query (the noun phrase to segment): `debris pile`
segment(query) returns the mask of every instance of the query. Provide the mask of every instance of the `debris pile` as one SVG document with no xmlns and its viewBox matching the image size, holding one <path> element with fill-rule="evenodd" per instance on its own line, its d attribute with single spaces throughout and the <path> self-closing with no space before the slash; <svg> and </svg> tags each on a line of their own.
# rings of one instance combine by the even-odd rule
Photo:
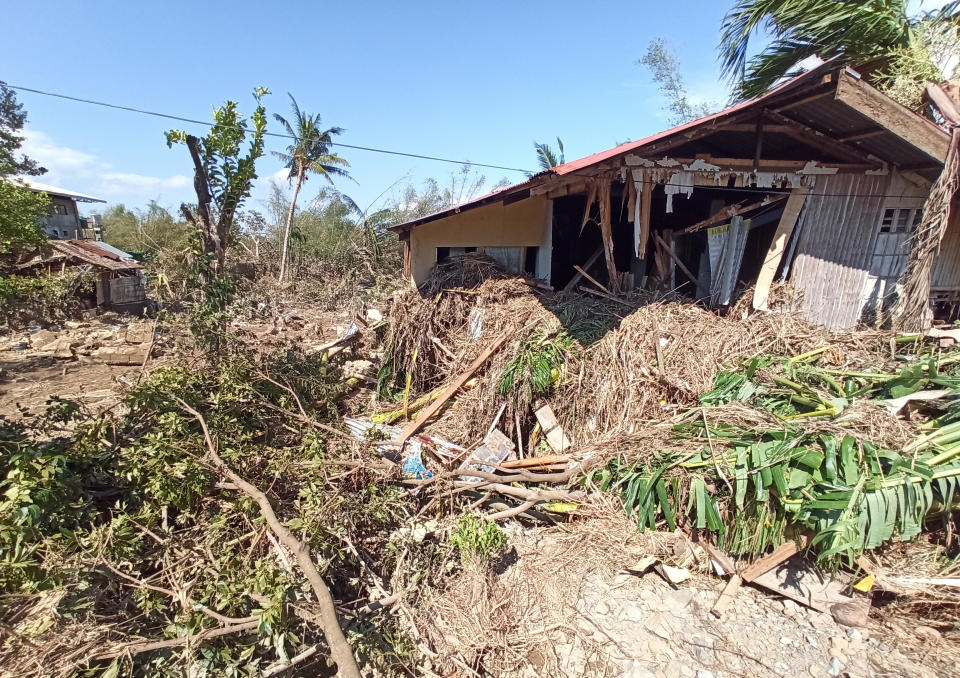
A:
<svg viewBox="0 0 960 678">
<path fill-rule="evenodd" d="M 818 610 L 865 615 L 870 608 L 869 590 L 884 586 L 882 575 L 870 579 L 859 603 L 849 594 L 868 570 L 864 552 L 941 527 L 950 540 L 960 474 L 960 375 L 960 351 L 940 336 L 899 336 L 874 329 L 832 334 L 785 313 L 725 317 L 667 297 L 634 292 L 621 298 L 571 297 L 504 274 L 480 255 L 441 265 L 420 291 L 395 293 L 378 382 L 377 411 L 361 416 L 383 425 L 379 449 L 403 468 L 404 483 L 436 502 L 465 497 L 490 520 L 518 517 L 541 525 L 569 520 L 597 500 L 596 489 L 618 494 L 641 530 L 681 530 L 697 536 L 728 563 L 714 570 L 731 579 L 716 605 L 720 614 L 742 582 L 753 582 Z M 825 575 L 797 554 L 808 549 L 827 572 L 845 568 L 847 575 Z M 784 575 L 808 582 L 795 597 L 783 592 Z M 773 551 L 750 570 L 749 562 Z"/>
</svg>

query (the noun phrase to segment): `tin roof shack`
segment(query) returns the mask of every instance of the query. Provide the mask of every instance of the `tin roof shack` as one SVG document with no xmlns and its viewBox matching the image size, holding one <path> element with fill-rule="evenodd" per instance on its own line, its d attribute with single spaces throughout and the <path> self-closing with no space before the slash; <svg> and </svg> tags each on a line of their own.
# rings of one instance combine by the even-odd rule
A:
<svg viewBox="0 0 960 678">
<path fill-rule="evenodd" d="M 528 272 L 560 288 L 574 289 L 583 279 L 582 269 L 613 293 L 636 286 L 661 285 L 718 307 L 730 304 L 735 287 L 754 285 L 753 306 L 764 309 L 772 282 L 788 280 L 801 292 L 804 316 L 829 328 L 848 328 L 889 308 L 906 258 L 906 244 L 947 155 L 949 134 L 862 82 L 857 73 L 828 62 L 791 80 L 759 98 L 656 135 L 565 164 L 480 199 L 393 227 L 404 243 L 404 271 L 418 285 L 439 259 L 480 249 L 514 272 Z M 932 273 L 933 297 L 955 305 L 960 299 L 960 227 L 950 227 Z"/>
<path fill-rule="evenodd" d="M 87 308 L 98 306 L 125 313 L 142 314 L 146 304 L 145 281 L 141 266 L 130 254 L 101 242 L 73 239 L 69 240 L 50 240 L 48 249 L 17 265 L 19 271 L 44 268 L 50 273 L 62 272 L 69 266 L 99 274 L 93 292 L 81 298 Z"/>
</svg>

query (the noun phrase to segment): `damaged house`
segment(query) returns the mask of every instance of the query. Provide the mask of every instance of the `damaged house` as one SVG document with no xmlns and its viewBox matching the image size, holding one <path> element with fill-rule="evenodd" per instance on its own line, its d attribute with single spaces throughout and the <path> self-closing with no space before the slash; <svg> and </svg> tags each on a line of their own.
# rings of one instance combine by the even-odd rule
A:
<svg viewBox="0 0 960 678">
<path fill-rule="evenodd" d="M 911 232 L 920 221 L 924 202 L 944 163 L 951 138 L 940 127 L 895 102 L 861 80 L 856 72 L 828 62 L 787 82 L 763 96 L 656 135 L 559 166 L 479 199 L 393 227 L 404 244 L 404 273 L 419 285 L 439 260 L 470 251 L 483 251 L 511 272 L 532 274 L 558 289 L 573 289 L 590 277 L 613 294 L 641 286 L 671 289 L 716 308 L 730 304 L 735 290 L 753 286 L 753 306 L 765 309 L 772 283 L 788 280 L 798 293 L 805 317 L 834 330 L 877 319 L 893 303 Z M 939 316 L 955 316 L 960 298 L 960 228 L 950 223 L 931 275 L 931 297 Z"/>
<path fill-rule="evenodd" d="M 66 240 L 50 240 L 47 246 L 15 266 L 19 272 L 44 271 L 51 273 L 65 272 L 68 267 L 96 275 L 92 291 L 79 293 L 79 301 L 84 308 L 102 307 L 121 312 L 137 314 L 142 313 L 146 305 L 146 281 L 141 265 L 128 253 L 100 241 L 70 239 Z"/>
</svg>

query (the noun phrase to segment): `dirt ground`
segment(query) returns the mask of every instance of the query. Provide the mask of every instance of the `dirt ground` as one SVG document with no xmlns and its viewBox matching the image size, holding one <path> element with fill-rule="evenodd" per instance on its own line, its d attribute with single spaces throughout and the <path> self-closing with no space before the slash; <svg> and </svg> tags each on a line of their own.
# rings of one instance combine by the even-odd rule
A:
<svg viewBox="0 0 960 678">
<path fill-rule="evenodd" d="M 816 611 L 745 584 L 721 620 L 710 611 L 726 582 L 706 572 L 706 557 L 695 558 L 696 547 L 679 533 L 639 533 L 630 519 L 612 512 L 602 517 L 555 528 L 525 528 L 516 523 L 504 527 L 510 534 L 510 561 L 496 573 L 467 571 L 458 584 L 424 606 L 423 629 L 442 653 L 435 660 L 444 665 L 443 655 L 454 652 L 465 658 L 473 657 L 494 675 L 526 677 L 719 678 L 738 676 L 809 676 L 813 678 L 887 676 L 922 678 L 956 675 L 960 635 L 949 638 L 928 627 L 916 625 L 912 632 L 890 627 L 875 608 L 864 627 L 838 625 L 830 613 Z M 652 571 L 642 576 L 628 570 L 647 553 L 673 553 L 686 562 L 692 577 L 674 588 Z"/>
</svg>

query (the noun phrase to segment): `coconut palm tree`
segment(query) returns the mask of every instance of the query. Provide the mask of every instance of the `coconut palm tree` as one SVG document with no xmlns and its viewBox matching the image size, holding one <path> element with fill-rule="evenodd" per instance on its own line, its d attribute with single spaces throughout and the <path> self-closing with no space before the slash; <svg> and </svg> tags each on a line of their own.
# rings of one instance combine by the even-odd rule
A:
<svg viewBox="0 0 960 678">
<path fill-rule="evenodd" d="M 800 61 L 812 56 L 828 59 L 842 55 L 845 63 L 858 69 L 865 78 L 882 87 L 903 76 L 921 81 L 946 77 L 932 43 L 942 43 L 946 35 L 954 53 L 958 44 L 957 25 L 960 20 L 960 2 L 949 2 L 936 11 L 908 14 L 909 0 L 737 0 L 723 21 L 720 45 L 720 56 L 724 73 L 735 85 L 734 97 L 741 99 L 757 96 L 771 88 L 778 80 L 792 72 Z M 760 39 L 766 35 L 772 36 L 771 42 L 758 53 L 748 58 L 748 49 L 752 39 Z"/>
<path fill-rule="evenodd" d="M 557 137 L 558 152 L 555 152 L 548 143 L 542 143 L 534 142 L 534 146 L 539 166 L 543 171 L 549 170 L 565 162 L 564 155 L 564 148 L 561 139 Z"/>
<path fill-rule="evenodd" d="M 343 132 L 343 128 L 333 127 L 322 129 L 322 123 L 320 114 L 312 115 L 302 112 L 293 96 L 289 94 L 293 112 L 292 121 L 288 121 L 277 113 L 273 117 L 282 125 L 292 141 L 285 153 L 274 152 L 275 155 L 283 160 L 288 171 L 288 181 L 295 181 L 294 190 L 286 220 L 282 244 L 279 280 L 284 280 L 287 272 L 287 262 L 291 229 L 298 195 L 303 183 L 311 172 L 322 176 L 332 184 L 334 176 L 350 177 L 345 169 L 350 163 L 329 150 L 333 138 Z"/>
</svg>

